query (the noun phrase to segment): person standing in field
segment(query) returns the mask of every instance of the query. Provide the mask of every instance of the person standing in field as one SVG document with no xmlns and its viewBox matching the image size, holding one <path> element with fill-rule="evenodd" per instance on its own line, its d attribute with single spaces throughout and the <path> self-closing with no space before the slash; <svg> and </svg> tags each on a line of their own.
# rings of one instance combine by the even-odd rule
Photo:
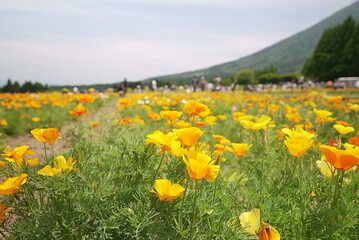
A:
<svg viewBox="0 0 359 240">
<path fill-rule="evenodd" d="M 214 79 L 214 86 L 213 91 L 220 91 L 221 87 L 221 79 L 220 75 L 217 74 Z"/>
<path fill-rule="evenodd" d="M 117 90 L 117 93 L 118 91 L 120 96 L 125 96 L 127 92 L 128 82 L 127 84 L 127 79 L 125 78 L 123 82 L 121 82 Z"/>
<path fill-rule="evenodd" d="M 196 92 L 198 83 L 198 78 L 195 76 L 193 76 L 192 81 L 193 92 Z"/>
<path fill-rule="evenodd" d="M 204 91 L 205 90 L 207 86 L 207 82 L 205 76 L 202 76 L 201 79 L 200 86 L 202 91 Z"/>
</svg>

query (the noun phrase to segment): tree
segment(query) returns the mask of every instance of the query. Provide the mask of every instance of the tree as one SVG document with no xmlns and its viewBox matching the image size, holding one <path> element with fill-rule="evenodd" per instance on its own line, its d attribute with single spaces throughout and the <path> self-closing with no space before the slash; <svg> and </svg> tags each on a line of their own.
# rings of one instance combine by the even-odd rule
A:
<svg viewBox="0 0 359 240">
<path fill-rule="evenodd" d="M 341 76 L 354 76 L 359 75 L 359 24 L 354 21 L 352 17 L 348 17 L 342 24 L 325 30 L 316 47 L 312 56 L 306 61 L 302 70 L 303 74 L 312 78 L 324 81 L 328 80 L 332 80 Z"/>
<path fill-rule="evenodd" d="M 251 84 L 256 83 L 255 74 L 255 72 L 253 70 L 249 69 L 245 69 L 240 71 L 235 75 L 235 77 L 236 83 L 241 84 Z"/>
</svg>

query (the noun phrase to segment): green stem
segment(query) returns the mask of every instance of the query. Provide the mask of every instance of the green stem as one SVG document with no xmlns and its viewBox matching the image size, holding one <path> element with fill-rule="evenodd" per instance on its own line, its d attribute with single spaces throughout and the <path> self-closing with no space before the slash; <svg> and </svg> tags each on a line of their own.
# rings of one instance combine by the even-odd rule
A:
<svg viewBox="0 0 359 240">
<path fill-rule="evenodd" d="M 195 192 L 193 204 L 192 210 L 192 214 L 190 226 L 190 234 L 189 239 L 192 240 L 193 238 L 193 223 L 194 225 L 196 214 L 195 216 L 196 208 L 197 197 L 198 189 L 198 180 L 195 180 Z"/>
<path fill-rule="evenodd" d="M 195 115 L 194 113 L 192 121 L 192 126 L 194 124 L 195 120 L 196 113 Z"/>
<path fill-rule="evenodd" d="M 51 145 L 52 155 L 54 157 L 55 157 L 53 145 Z"/>
<path fill-rule="evenodd" d="M 159 164 L 155 173 L 153 180 L 153 182 L 156 178 L 162 164 L 164 157 L 165 154 L 163 153 Z"/>
<path fill-rule="evenodd" d="M 45 159 L 46 162 L 48 163 L 47 157 L 48 159 L 46 147 L 46 143 L 43 143 L 44 147 Z"/>
<path fill-rule="evenodd" d="M 188 186 L 189 178 L 184 179 L 186 180 L 185 190 L 182 198 L 180 211 L 179 216 L 179 228 L 182 233 L 183 227 L 183 218 L 184 204 L 186 195 L 188 188 Z"/>
<path fill-rule="evenodd" d="M 340 193 L 340 189 L 342 185 L 344 175 L 344 171 L 342 170 L 336 170 L 339 171 L 337 179 L 334 193 L 333 196 L 332 205 L 331 203 L 331 208 L 334 208 L 338 200 Z"/>
<path fill-rule="evenodd" d="M 216 197 L 217 183 L 218 175 L 214 183 L 214 187 L 212 199 L 212 205 L 214 205 Z M 220 159 L 219 161 L 220 156 L 219 154 L 218 159 L 218 165 L 220 168 Z"/>
<path fill-rule="evenodd" d="M 337 146 L 338 147 L 336 148 L 340 150 L 341 148 L 341 136 L 343 135 L 339 134 Z"/>
<path fill-rule="evenodd" d="M 263 207 L 264 203 L 263 190 L 264 174 L 264 155 L 262 155 L 261 164 L 261 168 L 260 185 L 260 208 L 262 212 L 264 209 Z M 262 216 L 264 214 L 261 214 L 261 218 Z"/>
</svg>

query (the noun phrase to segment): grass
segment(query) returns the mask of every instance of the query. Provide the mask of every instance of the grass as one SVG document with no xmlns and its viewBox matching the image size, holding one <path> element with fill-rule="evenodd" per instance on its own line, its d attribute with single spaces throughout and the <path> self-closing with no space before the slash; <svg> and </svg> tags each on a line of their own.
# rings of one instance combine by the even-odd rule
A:
<svg viewBox="0 0 359 240">
<path fill-rule="evenodd" d="M 317 104 L 316 109 L 329 109 L 337 119 L 349 122 L 358 130 L 357 112 L 347 114 L 341 109 L 334 107 L 336 103 L 347 108 L 348 102 L 331 102 L 325 97 L 313 97 L 308 93 L 302 98 L 294 94 L 290 100 L 279 95 L 236 95 L 213 93 L 191 95 L 195 99 L 210 106 L 213 115 L 224 114 L 228 119 L 218 121 L 213 125 L 206 125 L 201 129 L 205 131 L 198 141 L 209 145 L 208 153 L 213 157 L 215 141 L 211 135 L 216 134 L 223 135 L 232 142 L 254 144 L 243 157 L 238 157 L 227 151 L 220 155 L 228 160 L 221 162 L 220 173 L 214 183 L 199 179 L 197 189 L 195 181 L 189 178 L 182 158 L 166 154 L 157 178 L 168 179 L 183 186 L 188 182 L 188 188 L 185 198 L 181 197 L 169 202 L 159 201 L 155 194 L 151 193 L 155 173 L 162 156 L 157 146 L 145 143 L 146 136 L 156 130 L 170 131 L 170 127 L 166 125 L 163 119 L 156 121 L 148 119 L 148 109 L 137 103 L 119 111 L 116 115 L 104 114 L 103 124 L 107 125 L 106 132 L 80 125 L 72 132 L 73 148 L 64 154 L 65 158 L 71 156 L 78 162 L 74 165 L 79 171 L 73 171 L 53 177 L 43 176 L 35 173 L 44 166 L 16 168 L 9 165 L 2 170 L 2 176 L 10 177 L 25 171 L 29 176 L 27 181 L 18 193 L 2 197 L 2 202 L 14 208 L 12 213 L 19 217 L 12 225 L 6 222 L 2 225 L 11 233 L 10 239 L 188 239 L 192 227 L 193 239 L 258 239 L 258 236 L 249 235 L 240 224 L 239 215 L 254 208 L 261 208 L 261 218 L 279 231 L 282 239 L 357 239 L 359 235 L 358 211 L 359 179 L 357 171 L 351 171 L 344 175 L 348 182 L 341 185 L 338 202 L 333 205 L 333 197 L 337 178 L 325 178 L 317 167 L 315 162 L 321 158 L 319 143 L 325 144 L 338 135 L 331 123 L 326 123 L 317 131 L 316 144 L 298 159 L 290 155 L 282 140 L 278 140 L 276 129 L 281 129 L 285 125 L 295 125 L 284 117 L 283 106 L 289 104 L 296 107 L 304 119 L 310 119 L 316 129 L 315 116 L 310 106 L 303 103 L 310 99 Z M 262 144 L 263 136 L 261 131 L 245 130 L 238 121 L 232 121 L 232 109 L 233 105 L 239 110 L 247 109 L 246 114 L 257 116 L 268 113 L 277 124 L 266 131 L 267 145 Z M 135 102 L 149 98 L 152 112 L 159 113 L 163 107 L 182 111 L 182 99 L 188 99 L 189 95 L 182 94 L 172 95 L 128 95 Z M 115 119 L 136 117 L 141 116 L 145 124 L 118 125 L 113 123 Z M 267 111 L 267 105 L 259 106 L 263 102 L 279 104 L 280 108 L 277 112 L 271 113 Z M 343 136 L 343 142 L 356 135 Z M 177 102 L 169 105 L 167 99 L 171 99 Z M 182 117 L 186 121 L 189 117 L 184 113 Z M 182 227 L 179 222 L 180 215 L 183 219 Z M 92 140 L 91 134 L 100 135 Z M 199 196 L 195 200 L 196 188 Z"/>
</svg>

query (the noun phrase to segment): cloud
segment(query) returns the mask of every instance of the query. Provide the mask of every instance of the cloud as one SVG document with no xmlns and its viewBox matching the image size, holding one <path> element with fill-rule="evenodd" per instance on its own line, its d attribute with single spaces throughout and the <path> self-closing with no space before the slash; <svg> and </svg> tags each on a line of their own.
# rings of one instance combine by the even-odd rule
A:
<svg viewBox="0 0 359 240">
<path fill-rule="evenodd" d="M 132 81 L 145 79 L 149 77 L 175 73 L 203 68 L 225 62 L 234 60 L 242 56 L 250 54 L 267 46 L 268 42 L 275 42 L 283 38 L 287 34 L 269 36 L 261 35 L 242 37 L 234 35 L 214 35 L 207 36 L 208 41 L 200 44 L 190 45 L 157 41 L 149 41 L 138 39 L 112 38 L 64 38 L 59 41 L 53 41 L 39 40 L 35 41 L 23 40 L 0 40 L 0 63 L 7 71 L 0 71 L 0 79 L 4 80 L 9 77 L 23 81 L 30 79 L 54 84 L 65 83 L 71 83 L 75 80 L 85 83 L 90 82 L 94 83 L 101 82 L 114 82 L 125 77 Z"/>
</svg>

